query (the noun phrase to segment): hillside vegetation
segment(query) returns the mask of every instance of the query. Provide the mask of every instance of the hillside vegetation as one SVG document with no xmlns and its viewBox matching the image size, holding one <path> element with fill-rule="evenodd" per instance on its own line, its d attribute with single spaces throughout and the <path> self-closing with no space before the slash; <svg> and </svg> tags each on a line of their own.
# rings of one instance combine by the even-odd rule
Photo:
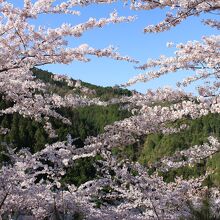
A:
<svg viewBox="0 0 220 220">
<path fill-rule="evenodd" d="M 0 127 L 9 129 L 8 134 L 0 134 L 1 149 L 4 149 L 5 143 L 10 144 L 17 148 L 29 148 L 32 153 L 36 152 L 42 149 L 46 143 L 51 143 L 66 140 L 68 133 L 72 136 L 74 143 L 77 147 L 82 147 L 86 137 L 91 136 L 96 136 L 104 131 L 105 126 L 114 122 L 132 116 L 129 111 L 122 108 L 120 104 L 116 104 L 105 106 L 97 106 L 93 105 L 74 109 L 68 108 L 62 108 L 57 110 L 61 115 L 66 117 L 71 121 L 71 125 L 63 124 L 59 119 L 49 118 L 58 136 L 57 138 L 49 138 L 43 127 L 43 122 L 37 122 L 29 118 L 25 118 L 17 113 L 10 115 L 4 115 L 0 116 Z M 112 153 L 120 159 L 130 158 L 130 160 L 137 161 L 146 166 L 149 167 L 164 156 L 172 156 L 178 150 L 186 149 L 192 146 L 206 142 L 208 136 L 213 135 L 220 137 L 220 114 L 210 114 L 192 121 L 188 121 L 189 128 L 179 133 L 167 135 L 161 134 L 151 134 L 143 138 L 136 144 L 112 149 Z M 220 153 L 216 153 L 212 158 L 202 161 L 194 167 L 185 167 L 172 170 L 166 173 L 160 173 L 167 182 L 174 180 L 175 176 L 182 176 L 186 179 L 193 176 L 198 176 L 205 173 L 208 170 L 214 170 L 205 183 L 207 185 L 215 185 L 220 186 Z M 96 158 L 80 159 L 73 168 L 69 170 L 63 180 L 64 182 L 79 185 L 87 180 L 95 178 L 96 172 L 92 164 Z M 46 83 L 48 93 L 56 93 L 62 96 L 69 94 L 81 94 L 81 91 L 71 87 L 64 81 L 55 81 L 52 77 L 52 73 L 34 68 L 34 75 L 39 79 Z M 131 96 L 131 91 L 118 88 L 96 86 L 88 83 L 82 82 L 82 86 L 95 91 L 91 96 L 98 97 L 103 100 L 108 100 L 126 95 Z M 9 101 L 4 100 L 0 96 L 0 110 L 13 104 Z M 1 161 L 6 160 L 5 156 L 1 155 Z M 74 84 L 77 80 L 72 80 Z"/>
</svg>

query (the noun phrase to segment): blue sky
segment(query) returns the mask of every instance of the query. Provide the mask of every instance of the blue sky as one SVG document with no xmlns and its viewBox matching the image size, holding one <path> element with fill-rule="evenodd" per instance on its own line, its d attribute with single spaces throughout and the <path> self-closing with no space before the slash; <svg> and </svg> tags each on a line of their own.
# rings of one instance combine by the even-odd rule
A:
<svg viewBox="0 0 220 220">
<path fill-rule="evenodd" d="M 92 5 L 87 7 L 79 8 L 81 12 L 81 16 L 58 15 L 54 16 L 41 17 L 37 23 L 42 25 L 55 27 L 64 22 L 74 24 L 82 23 L 91 17 L 99 18 L 106 17 L 115 9 L 118 11 L 119 15 L 125 16 L 132 15 L 138 15 L 137 19 L 133 22 L 129 23 L 115 24 L 111 24 L 100 29 L 99 28 L 88 31 L 80 38 L 70 38 L 69 41 L 71 46 L 76 46 L 82 43 L 86 43 L 93 47 L 102 48 L 112 45 L 118 47 L 118 51 L 123 55 L 128 55 L 138 60 L 143 64 L 148 58 L 158 58 L 161 54 L 168 55 L 172 55 L 173 49 L 167 48 L 166 44 L 169 40 L 175 43 L 186 42 L 189 40 L 200 40 L 202 36 L 207 35 L 214 34 L 218 32 L 200 23 L 202 17 L 195 17 L 191 18 L 169 31 L 163 33 L 153 34 L 143 34 L 143 28 L 150 24 L 155 24 L 160 21 L 165 17 L 165 12 L 162 10 L 144 11 L 131 11 L 128 6 L 123 7 L 123 3 L 115 3 L 117 4 L 105 5 Z M 68 65 L 47 65 L 41 68 L 57 73 L 65 74 L 75 79 L 80 79 L 84 81 L 98 85 L 108 86 L 112 86 L 123 83 L 135 75 L 143 72 L 134 68 L 135 64 L 103 58 L 90 57 L 92 61 L 88 63 L 78 62 L 74 62 Z M 165 85 L 170 85 L 174 86 L 177 80 L 182 78 L 187 74 L 183 72 L 169 75 L 149 83 L 140 83 L 129 88 L 143 92 L 147 89 Z M 21 5 L 22 0 L 11 0 L 12 3 Z"/>
</svg>

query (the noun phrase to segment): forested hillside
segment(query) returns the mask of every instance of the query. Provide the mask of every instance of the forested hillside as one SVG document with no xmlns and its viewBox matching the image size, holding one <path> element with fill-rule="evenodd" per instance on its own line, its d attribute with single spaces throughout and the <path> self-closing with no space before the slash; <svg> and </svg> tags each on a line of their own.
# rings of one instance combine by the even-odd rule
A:
<svg viewBox="0 0 220 220">
<path fill-rule="evenodd" d="M 96 136 L 104 131 L 105 126 L 114 122 L 125 118 L 131 116 L 131 113 L 122 106 L 124 105 L 116 104 L 105 106 L 100 106 L 94 105 L 76 108 L 75 109 L 69 108 L 61 108 L 56 110 L 62 115 L 66 117 L 70 120 L 71 124 L 68 125 L 59 120 L 52 117 L 49 120 L 58 137 L 50 138 L 44 128 L 44 121 L 37 122 L 29 117 L 25 117 L 17 113 L 4 115 L 0 116 L 0 126 L 3 130 L 0 133 L 0 147 L 1 151 L 0 158 L 1 162 L 6 162 L 8 158 L 1 152 L 5 151 L 5 145 L 8 144 L 17 150 L 24 148 L 28 148 L 33 153 L 37 152 L 43 149 L 47 143 L 51 144 L 60 141 L 67 141 L 67 135 L 71 135 L 73 140 L 73 144 L 80 148 L 84 146 L 85 138 L 89 136 Z M 85 94 L 78 88 L 73 90 L 73 86 L 69 86 L 65 80 L 65 78 L 58 81 L 54 80 L 52 73 L 38 69 L 33 70 L 36 80 L 41 80 L 46 83 L 47 93 L 56 93 L 62 96 L 69 94 L 78 95 L 88 95 L 91 97 L 97 97 L 103 100 L 109 100 L 114 98 L 118 98 L 122 96 L 130 96 L 131 92 L 128 90 L 117 88 L 98 86 L 83 82 L 80 83 L 90 90 L 96 91 L 91 94 Z M 90 179 L 95 177 L 94 170 L 92 163 L 94 159 L 85 159 L 77 161 L 78 165 L 74 166 L 74 169 L 69 171 L 68 176 L 64 178 L 65 182 L 71 181 L 75 184 L 79 185 Z M 7 107 L 13 106 L 13 102 L 8 101 L 0 97 L 0 109 L 4 109 Z M 70 79 L 74 86 L 76 80 Z"/>
<path fill-rule="evenodd" d="M 192 121 L 188 121 L 189 127 L 185 130 L 181 132 L 174 134 L 167 134 L 165 135 L 161 133 L 147 135 L 142 142 L 142 144 L 120 148 L 114 148 L 113 153 L 117 155 L 121 158 L 128 158 L 134 161 L 138 161 L 143 165 L 149 168 L 152 172 L 155 171 L 153 164 L 160 160 L 162 158 L 166 156 L 172 156 L 175 152 L 187 149 L 195 145 L 200 145 L 206 142 L 208 137 L 212 135 L 220 138 L 220 114 L 210 114 L 203 117 Z M 197 177 L 205 174 L 209 170 L 215 171 L 210 176 L 205 184 L 209 184 L 213 185 L 220 186 L 220 153 L 216 153 L 213 157 L 205 159 L 200 161 L 200 163 L 192 167 L 188 166 L 170 170 L 169 172 L 163 172 L 159 173 L 164 177 L 164 180 L 169 182 L 174 181 L 175 177 L 179 176 L 183 176 L 184 179 L 188 179 L 191 177 Z"/>
<path fill-rule="evenodd" d="M 44 148 L 45 144 L 52 143 L 59 141 L 65 141 L 70 134 L 73 139 L 73 143 L 78 147 L 83 147 L 86 137 L 91 136 L 96 136 L 104 131 L 105 126 L 126 118 L 132 115 L 130 111 L 123 107 L 124 103 L 121 103 L 104 106 L 100 106 L 94 105 L 76 108 L 61 108 L 57 110 L 60 114 L 70 120 L 71 124 L 67 125 L 58 119 L 52 118 L 49 119 L 58 137 L 50 138 L 44 128 L 44 121 L 38 122 L 28 117 L 23 117 L 17 113 L 0 116 L 0 127 L 9 129 L 7 131 L 0 134 L 1 149 L 4 149 L 5 143 L 9 144 L 18 150 L 22 148 L 28 148 L 33 154 Z M 113 155 L 117 156 L 119 160 L 127 158 L 132 161 L 137 161 L 151 170 L 155 170 L 153 164 L 165 156 L 171 156 L 177 151 L 187 149 L 195 145 L 199 145 L 205 143 L 210 134 L 220 138 L 220 118 L 219 114 L 209 114 L 199 119 L 184 121 L 190 127 L 176 134 L 151 134 L 144 136 L 135 144 L 122 147 L 116 147 L 112 149 Z M 164 180 L 169 182 L 174 180 L 176 176 L 182 176 L 186 179 L 195 176 L 204 175 L 207 170 L 214 170 L 205 184 L 220 186 L 220 152 L 210 158 L 203 160 L 198 164 L 193 167 L 188 166 L 166 172 L 159 173 L 164 177 Z M 63 96 L 67 94 L 83 94 L 79 88 L 75 89 L 66 82 L 64 77 L 58 81 L 54 80 L 52 73 L 38 69 L 34 69 L 34 74 L 37 80 L 39 79 L 46 83 L 48 93 L 56 93 Z M 92 164 L 95 159 L 80 159 L 74 167 L 69 171 L 62 181 L 79 185 L 95 177 L 96 172 Z M 131 91 L 118 88 L 96 86 L 81 81 L 81 85 L 96 92 L 88 95 L 91 97 L 98 97 L 104 100 L 110 100 L 114 98 L 118 98 L 131 95 Z M 14 104 L 1 98 L 0 101 L 0 108 L 3 109 Z M 1 154 L 1 161 L 7 160 L 3 154 Z M 71 79 L 73 85 L 78 81 Z M 180 125 L 183 121 L 180 121 L 175 123 Z"/>
</svg>

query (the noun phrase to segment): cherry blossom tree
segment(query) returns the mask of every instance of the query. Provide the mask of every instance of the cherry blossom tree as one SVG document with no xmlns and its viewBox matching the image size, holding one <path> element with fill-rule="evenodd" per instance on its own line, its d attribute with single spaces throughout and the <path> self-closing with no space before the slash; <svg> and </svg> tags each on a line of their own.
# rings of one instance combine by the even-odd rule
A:
<svg viewBox="0 0 220 220">
<path fill-rule="evenodd" d="M 173 90 L 169 88 L 150 90 L 145 94 L 136 93 L 132 96 L 103 102 L 96 98 L 92 98 L 69 95 L 62 97 L 57 94 L 46 94 L 46 84 L 34 78 L 32 68 L 43 65 L 57 63 L 67 64 L 73 61 L 89 61 L 88 55 L 104 57 L 131 62 L 137 61 L 127 56 L 122 56 L 112 47 L 101 49 L 93 48 L 86 44 L 82 44 L 75 48 L 69 48 L 65 37 L 80 37 L 84 32 L 93 28 L 100 28 L 110 23 L 128 22 L 133 21 L 135 17 L 120 17 L 115 10 L 108 18 L 97 19 L 93 18 L 84 23 L 76 25 L 64 24 L 55 28 L 46 28 L 31 24 L 30 20 L 36 20 L 42 14 L 70 14 L 78 17 L 79 11 L 73 10 L 78 6 L 85 6 L 95 3 L 100 4 L 114 2 L 101 0 L 93 1 L 78 1 L 72 0 L 61 3 L 55 0 L 24 0 L 24 5 L 21 9 L 6 1 L 0 0 L 0 91 L 5 99 L 13 101 L 13 106 L 1 110 L 0 114 L 11 114 L 15 112 L 31 117 L 37 120 L 45 119 L 45 127 L 51 138 L 57 137 L 49 121 L 49 117 L 59 118 L 65 123 L 71 123 L 68 119 L 57 113 L 55 108 L 66 107 L 75 107 L 95 104 L 106 105 L 114 103 L 125 103 L 132 112 L 134 116 L 114 123 L 105 127 L 105 132 L 95 137 L 88 137 L 83 148 L 78 148 L 72 144 L 71 138 L 66 141 L 46 145 L 44 149 L 34 154 L 30 153 L 27 149 L 17 150 L 7 146 L 4 152 L 9 159 L 8 163 L 2 164 L 0 171 L 0 215 L 8 217 L 21 213 L 29 214 L 37 219 L 44 219 L 50 217 L 55 213 L 73 215 L 77 211 L 82 212 L 85 218 L 90 219 L 177 219 L 181 217 L 189 217 L 191 213 L 187 204 L 190 200 L 196 207 L 200 207 L 202 199 L 209 189 L 202 184 L 210 173 L 197 178 L 185 180 L 178 176 L 174 182 L 166 183 L 158 172 L 193 164 L 205 159 L 219 151 L 219 141 L 214 137 L 209 137 L 208 142 L 176 153 L 171 157 L 166 157 L 151 166 L 157 170 L 151 175 L 141 164 L 125 160 L 119 160 L 112 155 L 111 151 L 112 147 L 118 147 L 136 143 L 140 137 L 157 132 L 168 133 L 175 133 L 188 128 L 186 124 L 176 127 L 167 124 L 186 118 L 194 119 L 212 113 L 220 113 L 219 80 L 219 36 L 208 36 L 203 38 L 201 42 L 193 41 L 176 45 L 177 50 L 172 58 L 163 56 L 156 60 L 150 60 L 138 68 L 144 70 L 150 69 L 147 73 L 138 75 L 124 84 L 128 86 L 140 81 L 145 82 L 169 73 L 183 70 L 192 71 L 193 75 L 178 83 L 179 86 L 185 86 L 199 80 L 205 80 L 206 84 L 201 84 L 198 88 L 199 95 L 189 94 L 181 90 Z M 156 25 L 145 27 L 144 32 L 158 32 L 165 31 L 179 24 L 190 16 L 197 16 L 204 13 L 218 13 L 220 8 L 220 0 L 194 0 L 190 1 L 182 0 L 127 1 L 132 10 L 150 10 L 158 8 L 168 8 L 175 14 L 167 13 L 165 20 Z M 79 186 L 72 184 L 63 185 L 62 178 L 78 159 L 98 156 L 102 158 L 96 161 L 94 165 L 99 173 L 98 177 Z M 214 187 L 209 190 L 213 213 L 220 209 L 219 189 Z M 219 30 L 219 21 L 207 19 L 203 23 Z M 7 128 L 1 128 L 0 132 L 4 135 L 8 132 Z M 98 199 L 101 204 L 98 208 L 95 203 Z M 70 86 L 73 86 L 70 79 L 66 79 Z M 182 156 L 187 157 L 186 161 L 181 161 Z M 167 46 L 175 46 L 171 42 Z"/>
<path fill-rule="evenodd" d="M 131 62 L 137 62 L 133 59 L 126 56 L 122 56 L 112 47 L 101 49 L 95 49 L 86 44 L 82 44 L 74 48 L 68 48 L 68 42 L 65 40 L 67 36 L 77 38 L 81 36 L 84 32 L 94 28 L 101 28 L 106 25 L 112 23 L 130 22 L 134 20 L 134 17 L 122 17 L 118 16 L 117 12 L 113 11 L 108 18 L 102 18 L 98 20 L 91 18 L 86 22 L 78 25 L 64 24 L 59 27 L 53 28 L 44 28 L 43 24 L 38 26 L 31 24 L 30 20 L 37 20 L 41 14 L 70 14 L 73 16 L 78 16 L 80 12 L 73 9 L 77 6 L 84 5 L 84 3 L 75 1 L 69 1 L 61 3 L 57 1 L 46 1 L 39 0 L 34 2 L 27 0 L 24 4 L 23 8 L 19 8 L 6 1 L 0 1 L 1 24 L 0 29 L 0 46 L 1 50 L 0 65 L 0 83 L 1 87 L 0 92 L 3 93 L 5 98 L 15 102 L 14 106 L 1 112 L 4 114 L 9 114 L 15 112 L 40 120 L 42 116 L 51 116 L 63 118 L 53 110 L 56 105 L 63 105 L 60 103 L 65 102 L 62 98 L 57 96 L 52 97 L 41 95 L 45 90 L 45 84 L 33 77 L 32 68 L 46 64 L 58 63 L 67 64 L 73 61 L 78 61 L 89 62 L 87 55 L 93 55 L 99 57 L 109 57 L 118 60 L 123 60 Z M 74 98 L 67 98 L 72 105 L 81 105 L 78 97 L 74 102 Z M 41 93 L 34 96 L 35 91 L 39 91 Z M 87 100 L 83 100 L 83 105 L 86 104 Z M 65 118 L 63 121 L 68 122 Z"/>
<path fill-rule="evenodd" d="M 138 68 L 144 70 L 151 69 L 155 69 L 139 75 L 128 81 L 125 85 L 131 85 L 140 81 L 146 82 L 153 79 L 172 72 L 176 72 L 182 70 L 190 71 L 194 74 L 180 82 L 178 82 L 178 86 L 186 86 L 196 81 L 204 80 L 206 84 L 203 84 L 198 87 L 198 91 L 201 96 L 212 96 L 219 95 L 219 54 L 219 35 L 214 35 L 212 36 L 207 36 L 203 37 L 202 41 L 189 41 L 185 44 L 182 43 L 175 45 L 171 42 L 166 43 L 168 47 L 176 47 L 175 56 L 171 57 L 162 56 L 156 60 L 149 59 L 146 64 L 142 65 Z M 211 13 L 219 15 L 220 3 L 219 1 L 212 0 L 208 1 L 201 0 L 189 1 L 180 0 L 174 1 L 166 0 L 168 1 L 154 1 L 133 1 L 130 7 L 135 10 L 150 10 L 158 8 L 164 9 L 169 8 L 165 19 L 156 25 L 150 25 L 145 28 L 145 32 L 161 32 L 169 30 L 179 24 L 184 20 L 191 16 L 198 16 L 205 13 Z M 202 21 L 203 23 L 219 30 L 219 20 L 207 19 Z"/>
</svg>

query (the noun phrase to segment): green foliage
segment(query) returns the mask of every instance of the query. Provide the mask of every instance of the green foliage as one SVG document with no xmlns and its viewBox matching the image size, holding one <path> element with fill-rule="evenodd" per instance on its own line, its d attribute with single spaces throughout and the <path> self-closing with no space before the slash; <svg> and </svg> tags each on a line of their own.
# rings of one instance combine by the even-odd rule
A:
<svg viewBox="0 0 220 220">
<path fill-rule="evenodd" d="M 52 78 L 53 74 L 50 72 L 43 70 L 35 68 L 31 70 L 32 71 L 35 77 L 40 80 L 47 84 L 47 87 L 48 93 L 54 93 L 58 94 L 62 96 L 66 95 L 70 93 L 74 93 L 72 91 L 72 88 L 67 85 L 67 82 L 63 81 L 57 81 L 53 79 Z M 75 80 L 72 81 L 75 82 Z"/>
<path fill-rule="evenodd" d="M 112 98 L 120 97 L 124 95 L 127 96 L 131 96 L 132 94 L 132 92 L 131 91 L 126 89 L 122 89 L 116 86 L 117 87 L 105 87 L 93 85 L 89 83 L 82 82 L 82 85 L 92 90 L 95 90 L 98 97 L 99 97 L 103 100 L 108 100 Z"/>
<path fill-rule="evenodd" d="M 84 183 L 95 178 L 97 175 L 96 168 L 95 170 L 94 164 L 98 157 L 94 158 L 85 158 L 76 160 L 76 161 L 72 167 L 68 169 L 66 175 L 63 177 L 62 182 L 63 185 L 68 184 L 73 184 L 77 186 L 79 186 Z"/>
<path fill-rule="evenodd" d="M 138 161 L 144 165 L 148 165 L 153 163 L 165 156 L 172 156 L 177 150 L 181 150 L 186 149 L 193 146 L 197 144 L 202 144 L 207 141 L 207 137 L 211 135 L 218 137 L 220 137 L 220 114 L 210 114 L 203 117 L 192 121 L 188 121 L 189 129 L 188 129 L 176 134 L 167 135 L 159 134 L 153 134 L 149 135 L 146 139 L 140 155 Z M 211 158 L 196 165 L 192 167 L 187 166 L 176 169 L 173 169 L 168 172 L 164 173 L 160 173 L 164 178 L 166 182 L 174 181 L 175 176 L 183 176 L 183 178 L 188 179 L 191 177 L 197 177 L 204 174 L 208 170 L 214 170 L 214 173 L 209 176 L 204 182 L 205 185 L 210 186 L 215 185 L 220 187 L 220 153 L 217 153 Z"/>
<path fill-rule="evenodd" d="M 77 142 L 79 146 L 83 147 L 83 141 L 86 137 L 91 135 L 95 136 L 100 133 L 104 131 L 104 126 L 113 122 L 130 116 L 129 112 L 125 110 L 120 110 L 120 105 L 112 105 L 107 107 L 97 106 L 92 106 L 84 107 L 76 109 L 66 108 L 60 109 L 57 111 L 71 120 L 72 125 L 68 126 L 57 119 L 51 118 L 50 120 L 54 127 L 58 135 L 58 138 L 51 140 L 48 136 L 43 127 L 43 123 L 37 122 L 29 118 L 25 118 L 18 114 L 6 115 L 0 116 L 0 127 L 9 128 L 10 132 L 5 135 L 0 135 L 0 147 L 1 143 L 5 143 L 12 144 L 19 149 L 22 148 L 29 148 L 32 153 L 38 151 L 42 149 L 46 143 L 51 143 L 57 141 L 61 141 L 65 140 L 68 133 L 72 135 L 73 138 L 80 138 Z M 0 105 L 5 107 L 8 103 L 6 101 L 0 99 Z"/>
<path fill-rule="evenodd" d="M 50 139 L 43 128 L 43 123 L 36 122 L 29 118 L 25 118 L 18 114 L 0 116 L 0 127 L 9 128 L 10 132 L 5 135 L 0 135 L 0 146 L 0 152 L 4 151 L 4 144 L 1 143 L 6 143 L 11 144 L 18 149 L 23 148 L 29 148 L 32 153 L 36 152 L 42 149 L 46 143 L 52 143 L 56 141 L 61 141 L 66 140 L 67 134 L 71 134 L 73 138 L 77 138 L 73 143 L 78 147 L 82 147 L 84 139 L 88 136 L 96 136 L 104 131 L 104 126 L 111 124 L 116 121 L 121 120 L 132 115 L 126 110 L 122 110 L 119 105 L 111 105 L 106 107 L 100 106 L 91 106 L 74 109 L 68 108 L 56 109 L 60 114 L 69 119 L 72 123 L 72 125 L 65 125 L 59 119 L 50 118 L 50 122 L 51 122 L 58 135 L 58 138 Z M 78 186 L 87 181 L 95 178 L 97 174 L 93 165 L 97 158 L 84 158 L 86 159 L 77 160 L 73 167 L 67 170 L 67 174 L 63 177 L 63 183 L 73 183 Z M 37 69 L 33 69 L 34 74 L 38 80 L 39 79 L 46 83 L 48 91 L 52 93 L 56 93 L 62 96 L 71 93 L 73 93 L 72 88 L 69 87 L 66 82 L 55 81 L 51 78 L 52 74 L 49 72 Z M 130 94 L 130 91 L 126 90 L 100 87 L 97 87 L 90 84 L 86 84 L 91 89 L 97 90 L 97 94 L 106 100 L 118 96 Z M 4 100 L 0 96 L 0 108 L 3 109 L 14 105 L 11 102 Z M 6 160 L 4 154 L 0 154 L 0 162 Z M 78 93 L 75 90 L 74 93 Z"/>
<path fill-rule="evenodd" d="M 81 94 L 80 90 L 79 89 L 75 89 L 74 91 L 69 87 L 65 81 L 56 81 L 51 78 L 53 74 L 50 72 L 43 70 L 35 68 L 31 71 L 33 71 L 34 75 L 36 78 L 41 80 L 46 83 L 48 87 L 48 91 L 52 93 L 56 93 L 62 96 L 72 93 L 77 94 Z M 109 99 L 120 97 L 124 95 L 129 96 L 131 96 L 131 91 L 126 89 L 122 89 L 118 87 L 105 87 L 93 85 L 89 83 L 83 82 L 82 81 L 81 85 L 88 88 L 88 89 L 95 90 L 96 94 L 97 95 L 90 95 L 91 97 L 95 96 L 98 97 L 103 100 L 111 100 Z M 73 79 L 72 80 L 74 84 L 77 81 Z"/>
<path fill-rule="evenodd" d="M 51 143 L 55 141 L 60 141 L 65 140 L 68 133 L 72 135 L 72 137 L 79 137 L 74 143 L 78 147 L 83 147 L 83 141 L 87 136 L 91 135 L 95 136 L 103 131 L 105 125 L 110 124 L 127 116 L 128 117 L 130 113 L 124 110 L 120 110 L 118 105 L 114 105 L 105 107 L 99 106 L 92 106 L 80 108 L 74 110 L 65 108 L 66 109 L 60 109 L 60 113 L 64 115 L 70 119 L 73 125 L 68 126 L 64 124 L 60 121 L 52 118 L 50 119 L 58 135 L 58 138 L 51 140 L 48 136 L 43 128 L 43 124 L 34 121 L 29 118 L 25 118 L 17 114 L 9 115 L 5 115 L 0 117 L 0 126 L 5 127 L 10 129 L 10 132 L 6 135 L 0 135 L 0 143 L 7 143 L 12 144 L 19 149 L 24 147 L 25 148 L 29 148 L 33 153 L 38 151 L 42 149 L 46 143 Z M 67 171 L 66 175 L 63 179 L 63 183 L 73 183 L 78 186 L 87 181 L 96 178 L 96 171 L 93 165 L 94 161 L 98 158 L 84 158 L 86 159 L 77 160 L 73 167 Z M 8 158 L 5 158 L 4 154 L 0 154 L 0 161 L 4 161 Z M 0 145 L 0 151 L 4 151 L 4 145 Z"/>
<path fill-rule="evenodd" d="M 210 114 L 203 117 L 192 121 L 188 121 L 189 125 L 189 128 L 183 131 L 176 134 L 165 135 L 161 134 L 154 134 L 148 135 L 146 139 L 140 156 L 138 160 L 141 163 L 146 165 L 154 162 L 165 156 L 170 156 L 174 154 L 177 150 L 181 150 L 186 149 L 197 144 L 201 144 L 205 142 L 208 136 L 213 135 L 220 138 L 220 114 Z"/>
<path fill-rule="evenodd" d="M 17 114 L 0 116 L 0 127 L 9 128 L 10 132 L 5 135 L 0 135 L 0 152 L 4 150 L 4 143 L 12 144 L 19 149 L 24 147 L 29 148 L 32 152 L 36 152 L 42 149 L 46 143 L 66 140 L 67 134 L 71 134 L 73 138 L 77 138 L 73 143 L 78 147 L 83 147 L 83 142 L 87 136 L 95 136 L 103 132 L 106 125 L 125 118 L 131 115 L 127 110 L 122 110 L 120 105 L 111 105 L 106 107 L 100 106 L 91 106 L 74 109 L 68 108 L 56 109 L 59 113 L 70 120 L 73 124 L 68 126 L 64 124 L 59 120 L 53 118 L 49 118 L 58 135 L 58 138 L 50 139 L 43 128 L 43 122 L 36 122 L 29 118 L 25 118 Z M 144 165 L 148 165 L 153 163 L 165 156 L 172 156 L 178 150 L 186 149 L 194 145 L 204 143 L 211 134 L 220 138 L 220 114 L 210 114 L 199 119 L 179 121 L 169 124 L 176 127 L 182 123 L 187 123 L 189 128 L 177 134 L 166 135 L 160 134 L 152 134 L 140 139 L 137 144 L 112 149 L 112 153 L 120 159 L 128 158 L 134 161 L 138 161 Z M 214 170 L 214 173 L 205 180 L 204 184 L 209 185 L 220 185 L 220 152 L 202 164 L 202 162 L 196 166 L 179 168 L 163 174 L 165 180 L 169 182 L 174 180 L 175 176 L 183 175 L 184 178 L 195 177 L 202 174 L 207 170 Z M 94 159 L 90 158 L 77 161 L 73 168 L 69 170 L 65 178 L 65 182 L 71 182 L 79 185 L 88 180 L 95 178 L 96 172 L 93 166 Z M 79 89 L 74 90 L 64 81 L 56 81 L 52 79 L 52 73 L 35 68 L 33 71 L 37 79 L 41 80 L 47 84 L 48 93 L 56 93 L 62 96 L 72 93 L 77 94 L 81 93 Z M 88 83 L 82 82 L 82 86 L 96 91 L 96 95 L 90 95 L 99 97 L 104 100 L 107 100 L 125 95 L 130 96 L 131 91 L 114 87 L 106 87 L 96 86 Z M 13 106 L 13 102 L 5 100 L 0 95 L 0 109 L 2 109 Z M 6 160 L 5 155 L 0 155 L 0 161 Z M 169 105 L 169 103 L 161 103 L 165 105 Z M 153 172 L 153 169 L 148 172 Z"/>
<path fill-rule="evenodd" d="M 17 114 L 10 115 L 6 115 L 0 116 L 0 126 L 3 127 L 8 128 L 11 130 L 5 135 L 0 135 L 0 146 L 2 142 L 3 143 L 13 144 L 13 146 L 19 149 L 24 148 L 29 148 L 32 152 L 36 152 L 43 148 L 43 146 L 47 143 L 48 139 L 48 136 L 43 128 L 43 125 L 40 123 L 30 119 L 31 118 L 25 118 L 16 113 Z"/>
<path fill-rule="evenodd" d="M 210 178 L 209 182 L 210 182 L 216 186 L 220 186 L 220 152 L 212 156 L 212 158 L 209 158 L 207 161 L 207 165 L 208 169 L 210 169 L 214 171 L 214 173 L 210 175 L 210 177 L 208 178 Z"/>
<path fill-rule="evenodd" d="M 71 121 L 72 125 L 70 126 L 65 125 L 60 121 L 55 119 L 51 120 L 52 124 L 58 135 L 60 140 L 64 140 L 69 132 L 73 137 L 80 137 L 81 140 L 83 140 L 88 136 L 95 136 L 103 132 L 106 125 L 111 124 L 116 121 L 123 119 L 130 116 L 129 112 L 125 110 L 120 110 L 119 105 L 111 105 L 106 107 L 102 106 L 92 106 L 77 108 L 78 109 L 65 108 L 59 109 L 58 112 L 62 115 L 66 117 Z"/>
<path fill-rule="evenodd" d="M 0 109 L 4 109 L 10 107 L 14 106 L 13 105 L 13 102 L 12 102 L 8 100 L 3 99 L 3 97 L 0 93 Z"/>
<path fill-rule="evenodd" d="M 116 157 L 120 160 L 125 159 L 130 159 L 132 161 L 137 161 L 141 153 L 141 150 L 143 146 L 144 142 L 141 138 L 138 142 L 132 145 L 117 147 L 112 148 L 112 152 L 111 150 L 113 156 L 118 156 Z"/>
<path fill-rule="evenodd" d="M 191 167 L 189 166 L 182 167 L 175 169 L 173 169 L 168 172 L 159 172 L 159 175 L 163 176 L 165 182 L 172 182 L 174 181 L 176 176 L 181 176 L 185 179 L 189 179 L 193 177 L 198 177 L 205 174 L 206 170 L 206 165 L 205 161 L 200 161 L 202 162 Z"/>
<path fill-rule="evenodd" d="M 139 161 L 142 165 L 148 166 L 153 163 L 159 160 L 165 156 L 172 156 L 176 151 L 186 149 L 193 146 L 197 144 L 202 144 L 207 141 L 207 137 L 211 135 L 218 137 L 220 137 L 220 114 L 210 114 L 204 117 L 191 121 L 180 121 L 175 124 L 181 125 L 179 124 L 184 123 L 188 123 L 189 128 L 179 133 L 175 134 L 166 135 L 160 134 L 151 134 L 146 137 L 144 141 L 142 139 L 139 145 L 136 144 L 118 148 L 113 148 L 112 153 L 120 159 L 124 159 L 127 158 L 134 161 Z M 204 174 L 208 170 L 214 170 L 214 173 L 209 176 L 204 182 L 205 185 L 210 186 L 214 185 L 216 186 L 220 186 L 220 153 L 216 153 L 212 158 L 210 158 L 206 161 L 202 161 L 198 164 L 192 167 L 187 166 L 176 169 L 173 169 L 168 172 L 162 173 L 158 173 L 163 176 L 165 181 L 168 182 L 174 181 L 176 176 L 183 176 L 184 179 L 188 179 L 192 177 L 197 177 Z M 152 174 L 156 169 L 149 169 L 149 174 Z"/>
</svg>

